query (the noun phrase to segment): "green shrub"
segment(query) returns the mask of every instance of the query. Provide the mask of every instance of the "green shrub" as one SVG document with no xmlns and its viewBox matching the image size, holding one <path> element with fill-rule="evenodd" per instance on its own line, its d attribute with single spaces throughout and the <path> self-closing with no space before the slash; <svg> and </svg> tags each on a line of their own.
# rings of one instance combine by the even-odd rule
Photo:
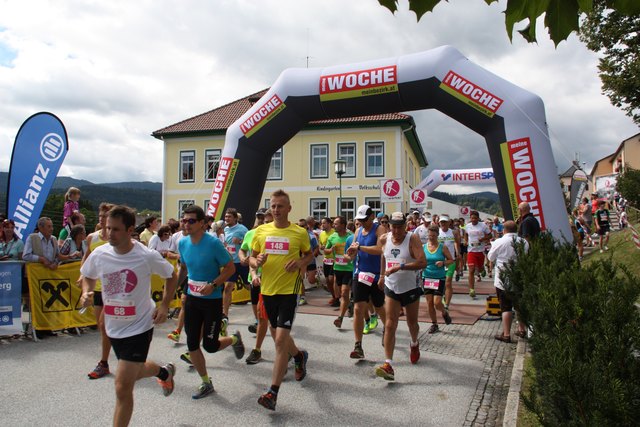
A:
<svg viewBox="0 0 640 427">
<path fill-rule="evenodd" d="M 610 260 L 597 262 L 583 268 L 578 261 L 574 245 L 557 243 L 550 235 L 544 235 L 530 244 L 530 249 L 527 254 L 519 246 L 517 260 L 508 265 L 503 274 L 506 291 L 511 293 L 522 320 L 534 331 L 529 343 L 536 376 L 529 393 L 523 396 L 524 404 L 538 416 L 543 425 L 609 426 L 637 425 L 640 415 L 640 313 L 634 304 L 640 294 L 640 282 L 624 268 L 614 266 Z"/>
</svg>

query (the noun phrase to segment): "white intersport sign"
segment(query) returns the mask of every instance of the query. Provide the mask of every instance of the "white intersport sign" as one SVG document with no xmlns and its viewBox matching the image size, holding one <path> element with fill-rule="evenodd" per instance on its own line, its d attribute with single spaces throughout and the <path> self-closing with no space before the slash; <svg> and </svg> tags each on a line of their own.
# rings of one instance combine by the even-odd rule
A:
<svg viewBox="0 0 640 427">
<path fill-rule="evenodd" d="M 399 202 L 403 202 L 403 183 L 402 179 L 381 179 L 380 182 L 380 197 L 381 203 Z"/>
<path fill-rule="evenodd" d="M 426 191 L 419 189 L 412 189 L 410 196 L 410 209 L 412 210 L 416 209 L 417 210 L 424 211 L 427 207 L 427 200 Z"/>
</svg>

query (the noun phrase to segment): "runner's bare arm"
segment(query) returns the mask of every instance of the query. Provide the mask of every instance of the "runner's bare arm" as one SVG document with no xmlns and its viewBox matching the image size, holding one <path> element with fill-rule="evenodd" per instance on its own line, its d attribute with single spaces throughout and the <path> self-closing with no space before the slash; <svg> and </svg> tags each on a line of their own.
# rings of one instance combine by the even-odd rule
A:
<svg viewBox="0 0 640 427">
<path fill-rule="evenodd" d="M 93 301 L 93 293 L 96 283 L 96 279 L 91 279 L 83 276 L 82 281 L 82 295 L 80 300 L 80 304 L 84 307 L 90 306 Z"/>
<path fill-rule="evenodd" d="M 409 246 L 411 256 L 416 260 L 412 262 L 405 264 L 404 269 L 407 270 L 420 270 L 426 267 L 427 263 L 426 259 L 419 236 L 415 233 L 411 235 L 410 242 L 410 248 Z"/>
<path fill-rule="evenodd" d="M 178 279 L 177 273 L 174 270 L 171 277 L 167 278 L 165 284 L 163 292 L 163 298 L 161 304 L 155 310 L 153 314 L 153 323 L 158 324 L 162 323 L 166 321 L 169 307 L 171 300 L 173 300 Z"/>
</svg>

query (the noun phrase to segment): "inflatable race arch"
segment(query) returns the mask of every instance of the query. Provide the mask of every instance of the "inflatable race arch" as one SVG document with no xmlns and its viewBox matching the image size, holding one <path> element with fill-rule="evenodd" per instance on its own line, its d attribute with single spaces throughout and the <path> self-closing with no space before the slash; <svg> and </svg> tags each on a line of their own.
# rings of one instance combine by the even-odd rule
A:
<svg viewBox="0 0 640 427">
<path fill-rule="evenodd" d="M 495 183 L 494 171 L 490 168 L 480 168 L 478 169 L 469 169 L 443 170 L 435 169 L 431 171 L 429 175 L 418 184 L 415 188 L 424 190 L 427 195 L 431 194 L 435 189 L 441 185 L 482 185 Z"/>
<path fill-rule="evenodd" d="M 234 207 L 246 217 L 252 217 L 260 203 L 272 155 L 310 121 L 435 108 L 483 136 L 486 143 L 505 218 L 512 219 L 517 216 L 517 204 L 527 200 L 542 227 L 558 238 L 571 236 L 548 134 L 543 103 L 539 97 L 502 79 L 473 63 L 452 47 L 444 46 L 429 51 L 397 57 L 323 68 L 285 70 L 264 96 L 228 129 L 216 179 L 207 211 L 209 215 L 220 218 L 226 207 Z"/>
</svg>

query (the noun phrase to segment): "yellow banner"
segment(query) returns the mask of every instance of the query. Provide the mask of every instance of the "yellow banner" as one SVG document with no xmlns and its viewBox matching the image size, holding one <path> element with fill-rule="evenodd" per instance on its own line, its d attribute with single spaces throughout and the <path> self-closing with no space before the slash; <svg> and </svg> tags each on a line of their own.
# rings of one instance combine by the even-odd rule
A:
<svg viewBox="0 0 640 427">
<path fill-rule="evenodd" d="M 38 263 L 26 263 L 25 265 L 29 287 L 32 315 L 33 329 L 56 330 L 94 325 L 96 324 L 92 306 L 88 308 L 86 312 L 81 314 L 77 311 L 81 308 L 79 302 L 82 292 L 80 287 L 75 284 L 80 275 L 80 261 L 61 265 L 55 270 L 51 270 Z M 162 298 L 165 280 L 157 275 L 151 275 L 151 296 L 158 306 Z M 177 290 L 169 308 L 176 308 L 181 306 L 180 296 L 183 290 Z M 168 260 L 177 271 L 176 260 Z"/>
<path fill-rule="evenodd" d="M 96 324 L 93 309 L 89 308 L 84 314 L 79 314 L 79 302 L 82 292 L 81 288 L 76 285 L 79 275 L 80 261 L 61 265 L 55 270 L 51 270 L 38 263 L 26 263 L 25 267 L 29 286 L 33 329 L 56 330 L 68 328 L 89 326 Z"/>
</svg>

